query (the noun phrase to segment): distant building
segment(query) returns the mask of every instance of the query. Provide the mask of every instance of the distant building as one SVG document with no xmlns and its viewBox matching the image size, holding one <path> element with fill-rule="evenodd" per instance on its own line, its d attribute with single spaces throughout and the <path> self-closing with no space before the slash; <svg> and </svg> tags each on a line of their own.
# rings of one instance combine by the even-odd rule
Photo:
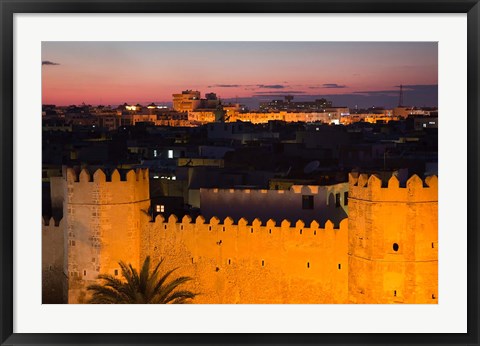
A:
<svg viewBox="0 0 480 346">
<path fill-rule="evenodd" d="M 268 112 L 281 111 L 292 111 L 315 112 L 322 111 L 327 108 L 332 108 L 332 102 L 325 99 L 324 98 L 313 101 L 309 101 L 293 102 L 294 96 L 289 95 L 284 97 L 284 100 L 273 100 L 268 102 L 264 102 L 260 104 L 260 110 Z"/>
<path fill-rule="evenodd" d="M 434 128 L 438 129 L 438 116 L 424 116 L 426 117 L 418 116 L 414 116 L 413 118 L 414 124 L 414 128 L 417 132 L 418 131 L 429 128 Z"/>
<path fill-rule="evenodd" d="M 186 90 L 179 94 L 173 94 L 173 109 L 179 112 L 190 112 L 199 109 L 215 109 L 220 103 L 220 101 L 215 93 L 207 93 L 205 99 L 202 99 L 199 91 Z"/>
</svg>

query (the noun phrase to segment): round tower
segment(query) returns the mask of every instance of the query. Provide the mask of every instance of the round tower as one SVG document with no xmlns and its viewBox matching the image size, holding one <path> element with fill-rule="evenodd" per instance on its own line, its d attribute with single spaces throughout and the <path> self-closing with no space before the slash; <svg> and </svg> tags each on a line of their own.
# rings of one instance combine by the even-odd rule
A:
<svg viewBox="0 0 480 346">
<path fill-rule="evenodd" d="M 387 186 L 382 186 L 382 181 L 374 175 L 369 177 L 363 174 L 358 177 L 350 175 L 349 182 L 349 282 L 349 299 L 351 303 L 438 303 L 438 184 L 436 176 L 426 178 L 424 183 L 416 174 L 406 182 L 406 186 L 401 187 L 398 179 L 393 175 L 389 180 Z"/>
<path fill-rule="evenodd" d="M 138 269 L 140 262 L 140 242 L 142 223 L 149 221 L 148 212 L 150 205 L 148 170 L 138 169 L 137 171 L 129 170 L 123 180 L 116 169 L 108 179 L 105 173 L 99 169 L 91 176 L 87 170 L 82 170 L 78 177 L 73 169 L 67 169 L 65 183 L 64 217 L 66 234 L 65 238 L 66 268 L 65 272 L 68 276 L 68 303 L 84 303 L 88 297 L 87 286 L 95 281 L 99 274 L 108 274 L 121 277 L 121 272 L 118 262 L 122 261 L 130 263 Z"/>
</svg>

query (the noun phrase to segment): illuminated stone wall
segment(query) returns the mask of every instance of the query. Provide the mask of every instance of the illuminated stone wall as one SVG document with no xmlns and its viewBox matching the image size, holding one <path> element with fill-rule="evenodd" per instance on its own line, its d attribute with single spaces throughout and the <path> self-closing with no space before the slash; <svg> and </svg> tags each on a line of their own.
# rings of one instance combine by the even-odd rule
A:
<svg viewBox="0 0 480 346">
<path fill-rule="evenodd" d="M 383 187 L 380 179 L 375 176 L 361 175 L 357 177 L 350 175 L 349 204 L 349 234 L 348 238 L 349 266 L 349 298 L 351 303 L 437 303 L 438 295 L 438 182 L 435 176 L 429 177 L 423 182 L 416 174 L 408 180 L 405 187 L 401 187 L 396 177 L 390 178 L 387 186 Z"/>
<path fill-rule="evenodd" d="M 273 219 L 263 224 L 257 219 L 252 222 L 242 219 L 235 223 L 229 217 L 221 222 L 216 217 L 206 221 L 200 216 L 194 222 L 187 216 L 179 222 L 174 215 L 165 221 L 160 215 L 154 223 L 147 224 L 142 241 L 142 257 L 149 255 L 156 261 L 165 257 L 165 268 L 179 267 L 177 274 L 191 276 L 195 280 L 189 285 L 190 289 L 201 294 L 195 299 L 195 303 L 343 303 L 347 301 L 347 293 L 348 263 L 347 248 L 348 229 L 347 220 L 342 221 L 335 229 L 331 221 L 321 226 L 316 222 L 306 225 L 301 221 L 292 224 L 285 220 L 277 224 Z"/>
</svg>

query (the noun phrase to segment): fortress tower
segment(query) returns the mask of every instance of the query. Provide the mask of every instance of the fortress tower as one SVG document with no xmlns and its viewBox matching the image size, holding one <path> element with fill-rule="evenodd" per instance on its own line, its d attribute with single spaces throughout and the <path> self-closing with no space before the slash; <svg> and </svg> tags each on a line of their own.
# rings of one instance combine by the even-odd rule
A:
<svg viewBox="0 0 480 346">
<path fill-rule="evenodd" d="M 424 183 L 416 174 L 408 180 L 405 187 L 401 187 L 397 178 L 392 176 L 386 186 L 382 186 L 382 181 L 375 176 L 362 175 L 358 177 L 351 174 L 349 178 L 349 233 L 348 238 L 349 274 L 348 281 L 349 299 L 351 303 L 437 303 L 438 293 L 438 184 L 436 176 L 426 178 Z"/>
<path fill-rule="evenodd" d="M 138 269 L 140 260 L 140 242 L 142 225 L 149 221 L 148 211 L 150 204 L 149 193 L 148 170 L 128 171 L 124 180 L 116 169 L 108 178 L 102 170 L 97 170 L 92 177 L 88 171 L 83 169 L 78 177 L 73 169 L 67 169 L 64 184 L 64 206 L 65 248 L 65 273 L 68 277 L 68 303 L 79 303 L 84 302 L 86 297 L 85 288 L 95 280 L 100 273 L 104 273 L 121 276 L 121 271 L 118 265 L 119 260 L 130 263 Z"/>
</svg>

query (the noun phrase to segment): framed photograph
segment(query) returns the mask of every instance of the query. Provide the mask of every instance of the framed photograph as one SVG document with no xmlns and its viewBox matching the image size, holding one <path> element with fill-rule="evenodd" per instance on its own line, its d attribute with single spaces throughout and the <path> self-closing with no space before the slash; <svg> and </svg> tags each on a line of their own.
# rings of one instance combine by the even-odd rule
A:
<svg viewBox="0 0 480 346">
<path fill-rule="evenodd" d="M 478 243 L 479 23 L 479 1 L 246 1 L 121 1 L 1 1 L 2 26 L 1 57 L 2 152 L 0 156 L 2 276 L 1 344 L 344 344 L 478 344 Z"/>
</svg>

